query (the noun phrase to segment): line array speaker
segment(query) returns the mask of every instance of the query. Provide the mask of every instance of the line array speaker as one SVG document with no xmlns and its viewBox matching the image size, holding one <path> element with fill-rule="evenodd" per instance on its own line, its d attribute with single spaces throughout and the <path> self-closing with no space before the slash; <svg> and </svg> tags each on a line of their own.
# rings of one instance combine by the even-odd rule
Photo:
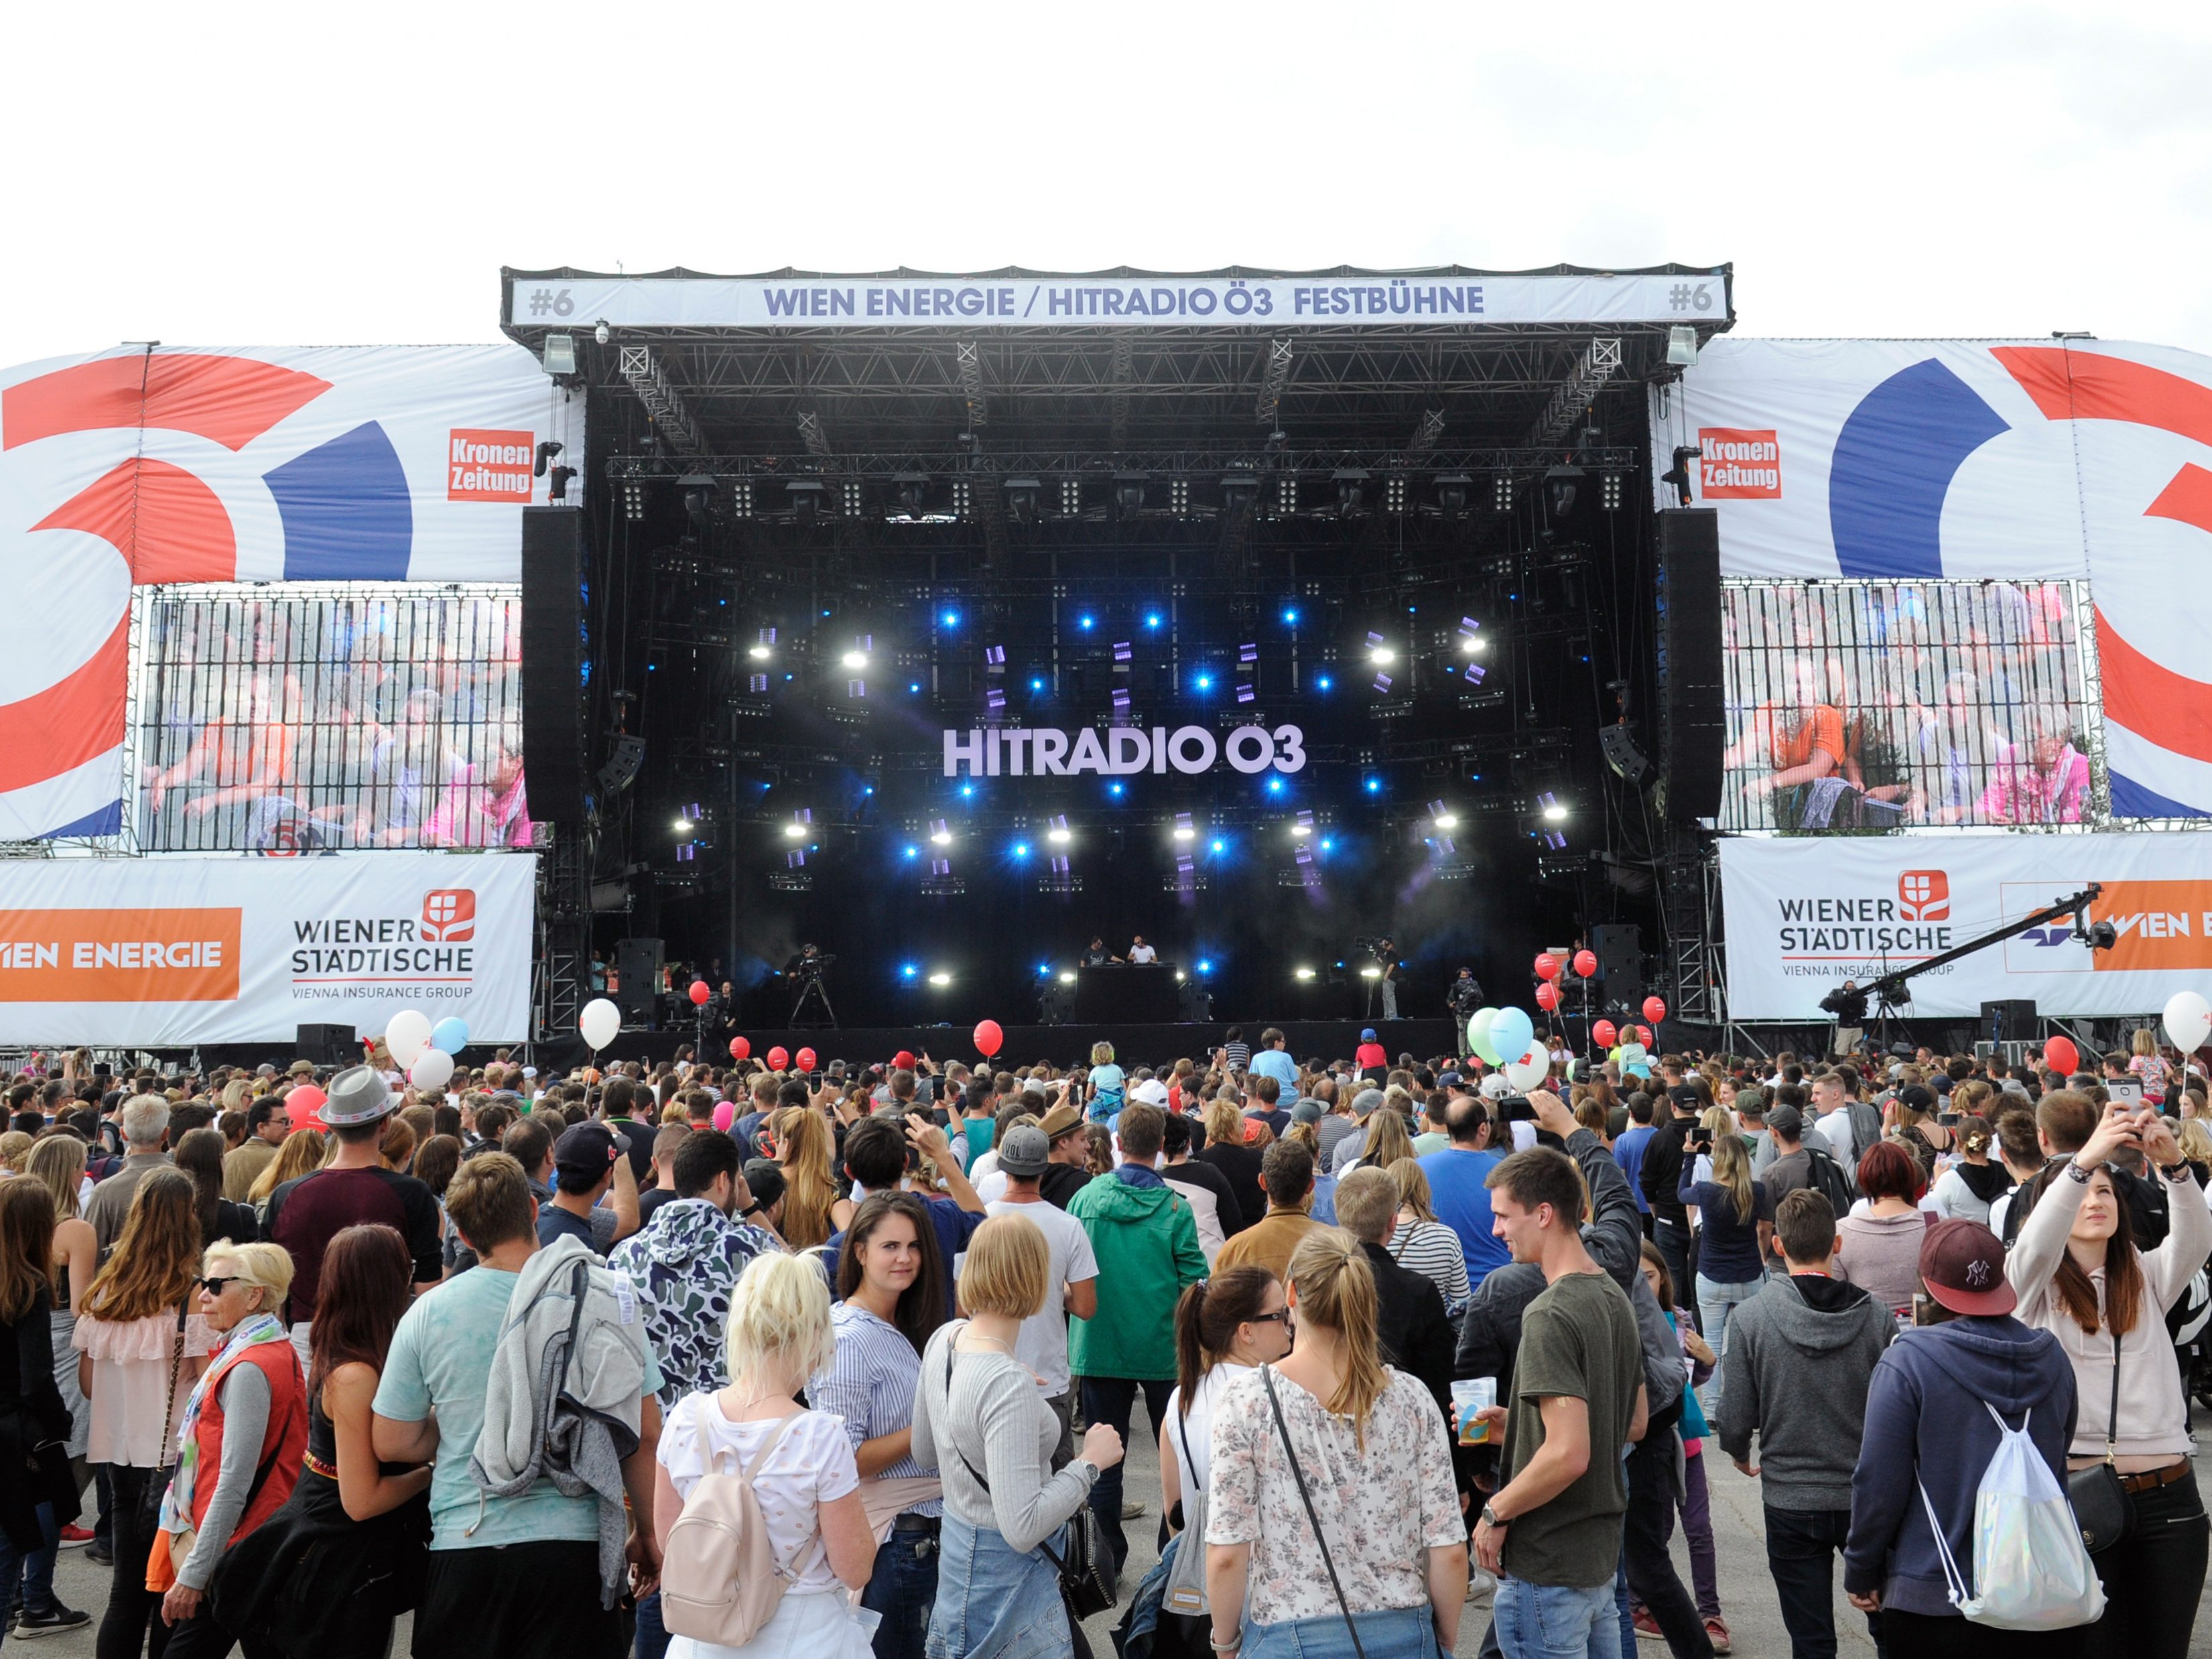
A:
<svg viewBox="0 0 2212 1659">
<path fill-rule="evenodd" d="M 576 823 L 585 817 L 585 750 L 583 716 L 580 604 L 586 540 L 585 514 L 580 507 L 550 506 L 525 507 L 522 526 L 521 659 L 520 669 L 526 793 L 530 817 L 539 822 Z"/>
<path fill-rule="evenodd" d="M 1592 927 L 1589 944 L 1598 959 L 1601 1002 L 1607 1012 L 1626 1014 L 1629 1018 L 1639 1018 L 1646 992 L 1640 928 L 1635 924 L 1606 924 Z"/>
<path fill-rule="evenodd" d="M 660 938 L 633 937 L 618 939 L 616 957 L 617 987 L 612 996 L 623 1015 L 625 1026 L 640 1030 L 652 1024 L 657 1011 L 657 994 L 663 959 L 663 941 Z"/>
<path fill-rule="evenodd" d="M 1663 815 L 1679 822 L 1715 817 L 1720 813 L 1724 725 L 1722 675 L 1721 599 L 1717 513 L 1712 508 L 1677 508 L 1658 512 L 1656 686 L 1659 703 L 1660 770 L 1656 798 Z"/>
</svg>

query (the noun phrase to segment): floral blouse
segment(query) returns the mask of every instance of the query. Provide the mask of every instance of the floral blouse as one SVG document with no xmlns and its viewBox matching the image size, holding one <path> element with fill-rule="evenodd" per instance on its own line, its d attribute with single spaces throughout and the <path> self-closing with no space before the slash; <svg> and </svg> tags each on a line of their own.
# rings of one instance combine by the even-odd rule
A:
<svg viewBox="0 0 2212 1659">
<path fill-rule="evenodd" d="M 1410 1376 L 1386 1368 L 1388 1384 L 1370 1413 L 1361 1449 L 1351 1418 L 1334 1415 L 1303 1387 L 1277 1376 L 1274 1389 L 1348 1605 L 1354 1613 L 1426 1605 L 1426 1548 L 1459 1546 L 1466 1540 L 1443 1422 L 1431 1395 Z M 1206 1542 L 1222 1545 L 1249 1544 L 1248 1617 L 1261 1625 L 1340 1614 L 1327 1573 L 1316 1571 L 1311 1527 L 1270 1407 L 1265 1384 L 1268 1367 L 1242 1373 L 1221 1389 L 1213 1408 Z"/>
</svg>

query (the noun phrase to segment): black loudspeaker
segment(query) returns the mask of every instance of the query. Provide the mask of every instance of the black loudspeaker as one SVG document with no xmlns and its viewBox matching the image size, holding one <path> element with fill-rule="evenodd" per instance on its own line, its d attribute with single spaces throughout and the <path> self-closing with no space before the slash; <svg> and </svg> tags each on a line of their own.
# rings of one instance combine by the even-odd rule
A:
<svg viewBox="0 0 2212 1659">
<path fill-rule="evenodd" d="M 660 971 L 663 963 L 663 940 L 658 938 L 625 938 L 617 942 L 616 962 L 617 988 L 611 994 L 623 1015 L 625 1027 L 647 1027 L 654 1020 Z"/>
<path fill-rule="evenodd" d="M 1659 707 L 1659 778 L 1656 794 L 1662 813 L 1678 823 L 1716 817 L 1720 812 L 1724 728 L 1717 514 L 1712 508 L 1680 508 L 1659 511 L 1656 678 Z"/>
<path fill-rule="evenodd" d="M 535 821 L 575 823 L 584 817 L 586 777 L 582 684 L 580 598 L 586 544 L 585 514 L 579 507 L 554 506 L 524 508 L 521 550 L 521 692 L 526 804 Z"/>
<path fill-rule="evenodd" d="M 342 1067 L 357 1063 L 362 1058 L 362 1052 L 354 1026 L 332 1024 L 302 1024 L 296 1026 L 295 1058 L 307 1060 L 319 1066 Z"/>
<path fill-rule="evenodd" d="M 2035 1039 L 2039 1020 L 2037 1003 L 2031 999 L 1983 1001 L 1977 1039 L 1997 1042 L 2026 1042 Z"/>
<path fill-rule="evenodd" d="M 1608 1012 L 1626 1014 L 1632 1018 L 1641 1019 L 1641 1006 L 1646 994 L 1639 927 L 1632 925 L 1601 925 L 1591 929 L 1590 944 L 1599 963 L 1598 976 L 1601 1002 Z"/>
</svg>

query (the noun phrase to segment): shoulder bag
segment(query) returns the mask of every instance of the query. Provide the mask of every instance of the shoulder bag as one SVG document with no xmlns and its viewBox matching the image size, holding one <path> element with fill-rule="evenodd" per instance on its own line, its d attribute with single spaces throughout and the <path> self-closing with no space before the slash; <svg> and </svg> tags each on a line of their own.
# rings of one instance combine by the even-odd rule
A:
<svg viewBox="0 0 2212 1659">
<path fill-rule="evenodd" d="M 1038 1549 L 1056 1571 L 1062 1597 L 1075 1623 L 1112 1608 L 1117 1602 L 1116 1571 L 1099 1521 L 1086 1496 L 1067 1523 L 1066 1555 L 1056 1553 L 1048 1544 L 1039 1543 Z M 988 1497 L 991 1493 L 988 1480 L 952 1443 L 948 1431 L 945 1441 Z M 945 1384 L 948 1415 L 955 1349 L 952 1336 L 946 1339 Z"/>
<path fill-rule="evenodd" d="M 1208 1510 L 1207 1492 L 1202 1488 L 1183 1492 L 1181 1507 L 1183 1522 L 1178 1539 L 1174 1562 L 1163 1591 L 1163 1611 L 1181 1616 L 1196 1617 L 1207 1612 L 1205 1534 Z M 1182 1445 L 1184 1468 L 1195 1472 L 1188 1444 L 1186 1413 L 1179 1410 L 1175 1414 L 1176 1426 Z"/>
<path fill-rule="evenodd" d="M 156 1462 L 141 1491 L 137 1517 L 141 1537 L 151 1543 L 159 1530 L 161 1507 L 173 1474 L 173 1462 L 169 1460 L 171 1431 L 173 1421 L 174 1397 L 180 1376 L 191 1291 L 179 1304 L 175 1328 L 172 1364 L 165 1403 L 163 1425 L 156 1453 Z"/>
<path fill-rule="evenodd" d="M 2117 1414 L 2118 1399 L 2121 1333 L 2114 1330 L 2112 1376 L 2105 1461 L 2087 1468 L 2069 1472 L 2066 1477 L 2068 1494 L 2085 1546 L 2093 1554 L 2106 1551 L 2124 1540 L 2133 1531 L 2135 1518 L 2131 1498 L 2121 1482 L 2116 1464 Z"/>
<path fill-rule="evenodd" d="M 1330 1583 L 1349 1632 L 1357 1659 L 1366 1659 L 1357 1622 L 1351 1612 L 1335 1569 L 1292 1442 L 1290 1436 L 1273 1382 L 1273 1367 L 1265 1364 L 1261 1368 L 1264 1384 L 1273 1419 L 1284 1445 L 1285 1455 L 1311 1526 Z"/>
</svg>

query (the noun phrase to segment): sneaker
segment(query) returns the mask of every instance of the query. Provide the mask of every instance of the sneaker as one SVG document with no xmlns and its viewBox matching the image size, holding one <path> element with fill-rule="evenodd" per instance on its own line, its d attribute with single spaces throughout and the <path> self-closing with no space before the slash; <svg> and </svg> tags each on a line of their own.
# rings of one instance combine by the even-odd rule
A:
<svg viewBox="0 0 2212 1659">
<path fill-rule="evenodd" d="M 1717 1655 L 1728 1655 L 1732 1651 L 1729 1629 L 1724 1620 L 1717 1615 L 1705 1620 L 1704 1626 Z"/>
<path fill-rule="evenodd" d="M 1125 1500 L 1121 1508 L 1121 1518 L 1125 1521 L 1140 1517 L 1146 1513 L 1146 1506 L 1144 1502 L 1138 1500 Z"/>
<path fill-rule="evenodd" d="M 1664 1640 L 1664 1633 L 1647 1607 L 1638 1607 L 1632 1609 L 1632 1623 L 1638 1637 L 1642 1638 Z"/>
<path fill-rule="evenodd" d="M 91 1544 L 94 1540 L 95 1534 L 92 1530 L 84 1528 L 73 1523 L 59 1528 L 58 1547 L 64 1549 L 80 1547 Z"/>
<path fill-rule="evenodd" d="M 1470 1562 L 1467 1600 L 1471 1602 L 1479 1602 L 1490 1600 L 1493 1596 L 1497 1585 L 1497 1578 L 1480 1565 Z"/>
<path fill-rule="evenodd" d="M 90 1563 L 103 1567 L 112 1567 L 115 1559 L 111 1546 L 95 1538 L 87 1549 L 85 1559 Z"/>
<path fill-rule="evenodd" d="M 44 1613 L 24 1612 L 17 1619 L 12 1633 L 16 1639 L 27 1639 L 50 1634 L 79 1630 L 89 1626 L 92 1618 L 87 1612 L 68 1608 L 58 1602 Z"/>
</svg>

